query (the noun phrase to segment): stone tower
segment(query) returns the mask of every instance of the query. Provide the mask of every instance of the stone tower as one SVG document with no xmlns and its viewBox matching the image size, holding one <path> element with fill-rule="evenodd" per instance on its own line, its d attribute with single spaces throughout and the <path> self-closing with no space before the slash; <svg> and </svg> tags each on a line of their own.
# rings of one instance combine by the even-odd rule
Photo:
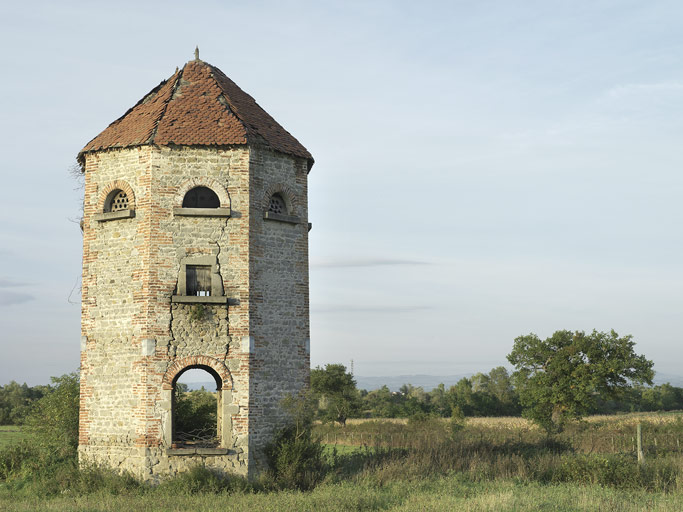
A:
<svg viewBox="0 0 683 512">
<path fill-rule="evenodd" d="M 307 176 L 313 163 L 312 155 L 249 96 L 219 70 L 197 57 L 156 87 L 84 147 L 77 157 L 85 176 L 82 299 L 81 384 L 79 453 L 81 462 L 93 462 L 126 471 L 151 481 L 201 463 L 220 471 L 251 475 L 263 469 L 263 447 L 286 419 L 281 400 L 305 387 L 309 376 L 309 320 Z M 177 378 L 190 368 L 205 369 L 216 382 L 217 419 L 212 438 L 180 439 L 176 428 Z"/>
</svg>

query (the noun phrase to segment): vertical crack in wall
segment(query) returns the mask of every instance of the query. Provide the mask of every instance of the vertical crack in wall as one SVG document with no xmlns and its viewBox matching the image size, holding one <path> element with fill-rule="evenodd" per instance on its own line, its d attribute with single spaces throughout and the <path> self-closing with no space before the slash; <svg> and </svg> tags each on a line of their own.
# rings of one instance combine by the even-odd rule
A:
<svg viewBox="0 0 683 512">
<path fill-rule="evenodd" d="M 218 251 L 216 255 L 217 265 L 217 272 L 221 275 L 221 265 L 219 257 L 222 251 L 222 246 L 221 248 L 220 242 L 225 236 L 225 230 L 227 229 L 230 218 L 228 217 L 219 229 L 219 234 L 217 235 L 215 240 L 209 240 L 209 243 L 216 244 Z"/>
<path fill-rule="evenodd" d="M 216 254 L 216 266 L 217 272 L 221 278 L 223 293 L 227 295 L 222 273 L 221 268 L 220 256 L 222 251 L 222 248 L 220 242 L 226 235 L 225 234 L 230 219 L 228 216 L 219 229 L 219 233 L 215 238 L 215 240 L 209 240 L 210 243 L 215 244 L 218 250 Z M 228 306 L 227 301 L 225 306 L 227 310 L 226 317 L 226 329 L 225 334 L 228 340 L 225 346 L 223 357 L 223 363 L 227 361 L 230 345 L 229 310 L 229 304 Z"/>
<path fill-rule="evenodd" d="M 176 353 L 175 346 L 175 337 L 173 329 L 174 315 L 174 310 L 173 312 L 174 304 L 171 299 L 169 306 L 170 307 L 169 314 L 170 319 L 169 322 L 169 339 L 167 345 L 167 354 L 172 357 L 175 357 Z M 178 287 L 178 281 L 176 281 L 175 291 Z M 175 272 L 177 274 L 179 270 Z"/>
</svg>

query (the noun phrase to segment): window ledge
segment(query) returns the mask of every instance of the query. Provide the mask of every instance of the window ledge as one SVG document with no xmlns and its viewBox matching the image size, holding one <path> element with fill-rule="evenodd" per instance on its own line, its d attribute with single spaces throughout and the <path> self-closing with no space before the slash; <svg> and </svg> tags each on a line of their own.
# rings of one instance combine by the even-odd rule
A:
<svg viewBox="0 0 683 512">
<path fill-rule="evenodd" d="M 228 304 L 228 296 L 195 296 L 173 295 L 172 300 L 173 303 L 193 303 L 216 304 Z"/>
<path fill-rule="evenodd" d="M 231 451 L 227 448 L 170 448 L 166 450 L 168 456 L 195 455 L 226 455 Z"/>
<path fill-rule="evenodd" d="M 293 224 L 300 224 L 300 218 L 295 216 L 285 215 L 269 211 L 265 211 L 264 214 L 264 219 L 268 220 L 272 220 L 282 222 Z"/>
<path fill-rule="evenodd" d="M 230 208 L 190 208 L 174 207 L 173 212 L 174 216 L 204 217 L 230 217 L 231 212 Z"/>
<path fill-rule="evenodd" d="M 135 217 L 135 209 L 127 209 L 113 212 L 107 212 L 95 214 L 93 218 L 99 222 L 103 222 L 107 221 L 127 218 L 131 218 Z"/>
</svg>

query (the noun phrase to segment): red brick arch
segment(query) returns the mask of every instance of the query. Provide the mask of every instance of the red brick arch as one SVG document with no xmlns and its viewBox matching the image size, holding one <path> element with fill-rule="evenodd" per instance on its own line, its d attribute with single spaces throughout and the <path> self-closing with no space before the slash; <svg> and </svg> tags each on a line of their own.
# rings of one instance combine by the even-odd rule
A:
<svg viewBox="0 0 683 512">
<path fill-rule="evenodd" d="M 206 356 L 191 356 L 176 360 L 167 370 L 162 380 L 162 389 L 167 390 L 172 390 L 179 375 L 186 370 L 195 368 L 204 369 L 214 376 L 220 378 L 222 386 L 222 390 L 232 390 L 232 379 L 229 370 L 222 361 Z"/>
<path fill-rule="evenodd" d="M 116 180 L 104 186 L 100 191 L 97 204 L 100 211 L 104 211 L 105 203 L 110 193 L 116 190 L 121 190 L 126 193 L 128 200 L 128 208 L 131 210 L 135 209 L 135 195 L 131 186 L 126 182 L 122 180 Z"/>
<path fill-rule="evenodd" d="M 183 200 L 186 194 L 192 189 L 198 187 L 206 187 L 214 191 L 219 199 L 221 208 L 231 208 L 231 202 L 230 197 L 226 189 L 218 180 L 208 177 L 195 177 L 188 180 L 181 185 L 174 197 L 174 207 L 182 207 Z"/>
<path fill-rule="evenodd" d="M 263 211 L 268 211 L 270 204 L 270 200 L 273 194 L 279 193 L 284 200 L 287 210 L 287 214 L 295 216 L 299 214 L 299 206 L 297 197 L 292 188 L 284 184 L 278 183 L 267 188 L 262 200 L 262 207 Z"/>
</svg>

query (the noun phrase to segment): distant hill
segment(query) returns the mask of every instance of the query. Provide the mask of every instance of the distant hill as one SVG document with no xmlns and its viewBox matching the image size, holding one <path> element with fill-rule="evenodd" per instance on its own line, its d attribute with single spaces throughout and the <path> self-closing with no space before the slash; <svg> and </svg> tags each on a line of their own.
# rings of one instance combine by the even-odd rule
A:
<svg viewBox="0 0 683 512">
<path fill-rule="evenodd" d="M 416 387 L 421 387 L 426 391 L 430 391 L 442 383 L 448 388 L 456 383 L 463 378 L 472 377 L 473 373 L 461 374 L 445 376 L 423 375 L 377 376 L 354 376 L 356 380 L 358 388 L 370 391 L 380 388 L 385 385 L 392 391 L 398 391 L 401 386 L 405 384 L 410 384 Z"/>
<path fill-rule="evenodd" d="M 683 376 L 679 375 L 663 373 L 656 372 L 655 376 L 653 380 L 655 385 L 659 385 L 663 384 L 668 383 L 676 387 L 683 387 Z"/>
<path fill-rule="evenodd" d="M 396 391 L 404 384 L 410 384 L 416 387 L 421 387 L 426 391 L 430 391 L 442 383 L 448 388 L 456 383 L 463 378 L 470 378 L 474 373 L 461 374 L 445 376 L 423 375 L 375 376 L 355 376 L 358 389 L 365 389 L 369 391 L 378 389 L 385 385 L 392 391 Z M 683 387 L 683 376 L 679 375 L 662 373 L 657 372 L 654 379 L 654 385 L 659 385 L 667 383 L 677 387 Z"/>
</svg>

